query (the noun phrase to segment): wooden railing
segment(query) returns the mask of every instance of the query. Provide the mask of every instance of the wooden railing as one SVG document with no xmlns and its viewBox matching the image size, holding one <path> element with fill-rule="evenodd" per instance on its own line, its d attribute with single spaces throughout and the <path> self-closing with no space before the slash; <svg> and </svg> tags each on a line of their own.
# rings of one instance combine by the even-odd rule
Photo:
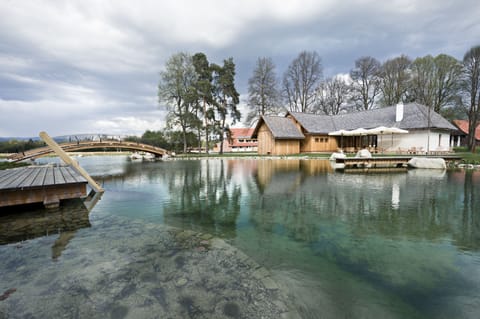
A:
<svg viewBox="0 0 480 319">
<path fill-rule="evenodd" d="M 158 157 L 162 157 L 170 153 L 162 148 L 146 144 L 131 142 L 112 140 L 105 140 L 103 141 L 81 141 L 70 143 L 65 143 L 59 144 L 64 151 L 69 152 L 91 149 L 124 149 L 152 153 Z M 27 159 L 41 157 L 53 153 L 53 151 L 48 147 L 42 147 L 22 152 L 16 153 L 8 157 L 9 161 L 16 162 Z"/>
</svg>

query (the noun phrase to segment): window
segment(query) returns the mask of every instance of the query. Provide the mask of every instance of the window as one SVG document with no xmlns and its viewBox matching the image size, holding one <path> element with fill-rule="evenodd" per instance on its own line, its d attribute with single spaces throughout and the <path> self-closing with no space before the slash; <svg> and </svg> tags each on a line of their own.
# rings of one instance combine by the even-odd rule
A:
<svg viewBox="0 0 480 319">
<path fill-rule="evenodd" d="M 319 138 L 317 138 L 319 137 L 315 138 L 315 142 L 318 143 L 319 142 Z"/>
</svg>

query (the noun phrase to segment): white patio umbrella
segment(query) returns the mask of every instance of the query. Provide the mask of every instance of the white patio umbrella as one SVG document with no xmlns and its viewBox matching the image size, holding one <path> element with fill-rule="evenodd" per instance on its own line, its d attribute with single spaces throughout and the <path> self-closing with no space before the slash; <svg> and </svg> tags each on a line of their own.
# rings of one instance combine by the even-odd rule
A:
<svg viewBox="0 0 480 319">
<path fill-rule="evenodd" d="M 348 131 L 349 135 L 354 136 L 360 136 L 369 134 L 369 130 L 367 130 L 363 128 L 358 128 L 350 131 Z"/>
<path fill-rule="evenodd" d="M 343 130 L 340 130 L 328 133 L 328 135 L 333 136 L 340 136 L 345 135 L 346 131 L 347 133 L 348 131 L 341 129 Z"/>
<path fill-rule="evenodd" d="M 393 134 L 405 134 L 410 132 L 408 130 L 404 130 L 396 127 L 390 127 L 380 126 L 367 130 L 369 135 L 370 134 L 375 135 L 380 135 L 380 136 L 384 135 L 388 135 L 391 134 L 392 136 L 392 147 L 393 145 Z"/>
</svg>

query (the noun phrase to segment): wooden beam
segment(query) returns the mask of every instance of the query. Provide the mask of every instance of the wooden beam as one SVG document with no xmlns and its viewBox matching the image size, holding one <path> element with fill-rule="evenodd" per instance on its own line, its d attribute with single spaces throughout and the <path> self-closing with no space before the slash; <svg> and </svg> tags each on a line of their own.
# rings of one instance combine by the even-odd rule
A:
<svg viewBox="0 0 480 319">
<path fill-rule="evenodd" d="M 93 180 L 88 173 L 61 148 L 47 133 L 42 131 L 39 135 L 46 144 L 62 159 L 65 163 L 69 165 L 73 168 L 87 180 L 91 188 L 95 190 L 95 192 L 99 193 L 103 193 L 104 189 Z"/>
</svg>

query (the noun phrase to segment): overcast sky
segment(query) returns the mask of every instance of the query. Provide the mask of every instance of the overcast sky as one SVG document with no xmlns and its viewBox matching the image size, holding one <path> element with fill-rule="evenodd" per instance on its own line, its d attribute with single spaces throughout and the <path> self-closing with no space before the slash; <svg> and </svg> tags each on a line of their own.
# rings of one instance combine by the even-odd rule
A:
<svg viewBox="0 0 480 319">
<path fill-rule="evenodd" d="M 326 77 L 341 73 L 348 73 L 357 58 L 370 55 L 382 61 L 403 54 L 413 58 L 444 53 L 460 59 L 469 48 L 480 43 L 480 2 L 476 0 L 393 0 L 386 1 L 352 0 L 281 0 L 229 0 L 121 1 L 80 0 L 74 1 L 0 0 L 0 136 L 36 136 L 45 129 L 51 136 L 86 133 L 141 134 L 147 129 L 157 130 L 163 128 L 165 114 L 159 106 L 156 97 L 159 74 L 169 56 L 182 51 L 191 53 L 204 52 L 210 61 L 221 65 L 224 58 L 233 57 L 237 70 L 236 85 L 244 102 L 247 94 L 247 83 L 258 57 L 263 56 L 271 57 L 277 67 L 277 75 L 281 76 L 289 64 L 302 50 L 317 51 L 321 57 Z"/>
</svg>

